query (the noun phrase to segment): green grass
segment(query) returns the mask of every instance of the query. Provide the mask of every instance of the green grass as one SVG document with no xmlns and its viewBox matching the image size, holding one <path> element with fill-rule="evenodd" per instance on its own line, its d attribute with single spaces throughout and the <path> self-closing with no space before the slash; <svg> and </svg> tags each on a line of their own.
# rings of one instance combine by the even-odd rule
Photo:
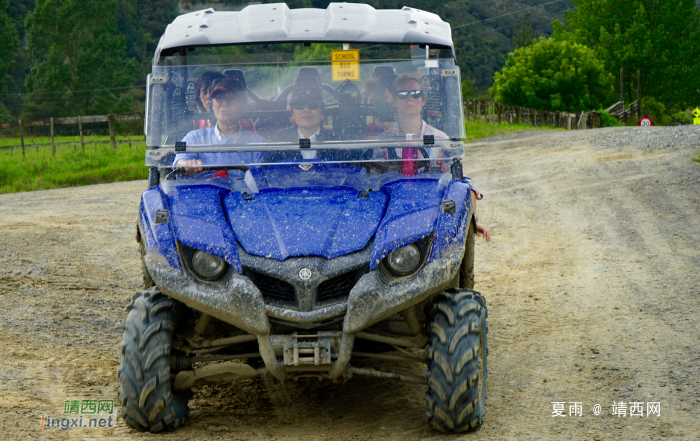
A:
<svg viewBox="0 0 700 441">
<path fill-rule="evenodd" d="M 513 125 L 503 122 L 500 124 L 485 123 L 484 121 L 465 121 L 466 137 L 463 139 L 467 142 L 471 142 L 479 139 L 506 134 L 528 132 L 532 131 L 553 130 L 566 130 L 549 126 L 543 126 L 535 127 L 530 125 L 517 123 Z"/>
<path fill-rule="evenodd" d="M 0 194 L 88 185 L 135 180 L 146 179 L 148 171 L 144 164 L 145 152 L 145 145 L 141 137 L 133 136 L 132 140 L 139 139 L 140 142 L 133 141 L 131 149 L 127 144 L 119 144 L 116 152 L 109 146 L 109 136 L 87 136 L 84 141 L 103 141 L 104 143 L 86 145 L 84 154 L 79 146 L 56 146 L 57 152 L 54 158 L 51 154 L 51 147 L 41 147 L 37 149 L 25 144 L 25 157 L 22 157 L 21 149 L 15 149 L 11 158 L 11 150 L 0 150 Z M 547 126 L 535 127 L 523 124 L 510 125 L 504 122 L 499 125 L 477 121 L 467 121 L 466 125 L 466 136 L 465 141 L 469 142 L 483 138 L 505 134 L 544 130 L 563 130 Z M 0 146 L 19 145 L 19 138 L 0 138 Z M 55 143 L 80 141 L 78 136 L 55 137 Z M 25 142 L 42 143 L 50 143 L 50 137 L 38 137 L 34 139 L 25 138 Z M 126 139 L 126 137 L 117 137 L 117 139 Z"/>
<path fill-rule="evenodd" d="M 51 144 L 51 136 L 40 136 L 32 138 L 32 137 L 25 135 L 24 140 L 26 149 L 32 148 L 30 144 Z M 10 137 L 6 138 L 0 138 L 0 147 L 9 146 L 13 145 L 18 146 L 21 142 L 19 137 Z M 55 136 L 55 143 L 72 142 L 80 142 L 79 134 L 74 136 Z M 109 142 L 110 137 L 108 135 L 104 136 L 91 135 L 89 136 L 84 136 L 84 142 L 93 141 Z M 137 135 L 130 136 L 131 140 L 140 140 L 144 138 Z M 129 137 L 122 136 L 117 136 L 116 140 L 125 140 Z M 47 147 L 39 147 L 40 151 Z M 77 145 L 77 149 L 80 149 L 80 145 Z M 86 144 L 86 149 L 89 147 Z M 0 156 L 3 151 L 0 151 Z"/>
<path fill-rule="evenodd" d="M 38 147 L 38 154 L 35 148 L 26 148 L 24 158 L 20 149 L 14 149 L 14 157 L 11 157 L 10 150 L 0 150 L 0 194 L 98 184 L 142 179 L 146 179 L 148 172 L 145 163 L 145 144 L 140 137 L 138 142 L 133 142 L 131 148 L 126 144 L 119 144 L 116 152 L 109 144 L 109 137 L 90 137 L 90 140 L 106 140 L 104 144 L 86 145 L 84 154 L 80 146 L 76 146 L 77 153 L 72 146 L 56 146 L 56 157 L 51 156 L 51 147 Z M 0 145 L 19 145 L 19 138 L 0 139 Z M 67 142 L 79 137 L 56 137 L 56 142 Z M 39 138 L 34 141 L 40 143 Z"/>
</svg>

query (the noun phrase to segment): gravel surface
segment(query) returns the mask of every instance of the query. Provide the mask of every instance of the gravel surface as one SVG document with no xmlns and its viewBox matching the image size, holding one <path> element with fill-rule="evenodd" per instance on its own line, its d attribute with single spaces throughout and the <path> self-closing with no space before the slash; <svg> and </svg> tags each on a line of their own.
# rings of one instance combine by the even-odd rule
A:
<svg viewBox="0 0 700 441">
<path fill-rule="evenodd" d="M 199 389 L 191 403 L 191 417 L 180 430 L 163 436 L 133 433 L 119 418 L 113 428 L 36 429 L 43 415 L 64 418 L 64 400 L 116 399 L 116 375 L 124 307 L 141 282 L 134 226 L 144 181 L 0 196 L 0 396 L 0 440 L 51 439 L 161 439 L 168 440 L 241 439 L 365 440 L 464 439 L 524 440 L 697 439 L 700 420 L 700 351 L 698 347 L 700 299 L 700 163 L 690 161 L 700 152 L 700 125 L 516 134 L 469 144 L 465 168 L 486 198 L 478 204 L 479 221 L 491 229 L 492 241 L 476 243 L 476 289 L 485 295 L 489 308 L 489 390 L 484 426 L 473 433 L 446 437 L 430 430 L 425 420 L 425 386 L 356 378 L 342 385 L 306 380 L 276 388 L 262 379 Z M 610 415 L 613 403 L 660 402 L 660 416 L 625 416 Z M 565 402 L 565 417 L 552 417 L 554 402 Z M 581 402 L 582 416 L 569 416 L 571 402 Z M 601 404 L 601 415 L 594 415 L 595 404 Z"/>
</svg>

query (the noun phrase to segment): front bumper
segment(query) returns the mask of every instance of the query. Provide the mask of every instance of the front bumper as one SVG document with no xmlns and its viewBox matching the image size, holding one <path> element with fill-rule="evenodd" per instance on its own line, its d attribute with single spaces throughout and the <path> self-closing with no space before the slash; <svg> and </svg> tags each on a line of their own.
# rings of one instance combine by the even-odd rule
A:
<svg viewBox="0 0 700 441">
<path fill-rule="evenodd" d="M 344 302 L 319 307 L 310 311 L 304 311 L 266 302 L 261 292 L 251 279 L 234 271 L 230 271 L 223 280 L 216 282 L 203 282 L 185 272 L 171 267 L 163 257 L 152 253 L 144 255 L 144 261 L 155 283 L 164 293 L 194 309 L 203 312 L 257 336 L 261 355 L 271 373 L 281 379 L 285 379 L 287 369 L 277 359 L 272 343 L 270 321 L 278 321 L 303 329 L 316 327 L 332 321 L 342 320 L 342 334 L 337 351 L 337 359 L 328 369 L 330 378 L 337 378 L 343 373 L 349 361 L 355 334 L 368 327 L 426 299 L 451 286 L 458 272 L 464 252 L 464 245 L 454 247 L 440 259 L 428 263 L 414 275 L 400 278 L 390 277 L 379 269 L 362 274 Z"/>
</svg>

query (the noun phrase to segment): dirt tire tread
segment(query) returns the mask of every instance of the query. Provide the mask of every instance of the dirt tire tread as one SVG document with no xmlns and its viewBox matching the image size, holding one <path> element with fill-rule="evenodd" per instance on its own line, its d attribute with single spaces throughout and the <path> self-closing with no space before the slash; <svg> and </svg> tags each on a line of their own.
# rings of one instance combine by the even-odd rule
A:
<svg viewBox="0 0 700 441">
<path fill-rule="evenodd" d="M 124 323 L 121 364 L 117 370 L 120 384 L 119 391 L 119 401 L 121 405 L 121 415 L 128 426 L 136 430 L 155 432 L 174 430 L 183 423 L 189 411 L 187 402 L 192 394 L 188 391 L 176 394 L 171 388 L 170 375 L 170 346 L 174 325 L 178 318 L 178 305 L 163 295 L 158 288 L 152 287 L 135 295 Z"/>
<path fill-rule="evenodd" d="M 478 292 L 462 289 L 450 289 L 434 297 L 430 317 L 430 343 L 425 353 L 429 361 L 428 371 L 427 414 L 430 426 L 441 432 L 456 433 L 474 429 L 482 424 L 485 411 L 486 387 L 486 358 L 488 351 L 486 336 L 488 328 L 486 322 L 487 312 L 485 300 Z M 480 378 L 479 351 L 483 351 L 483 378 Z M 478 391 L 481 384 L 481 395 Z"/>
</svg>

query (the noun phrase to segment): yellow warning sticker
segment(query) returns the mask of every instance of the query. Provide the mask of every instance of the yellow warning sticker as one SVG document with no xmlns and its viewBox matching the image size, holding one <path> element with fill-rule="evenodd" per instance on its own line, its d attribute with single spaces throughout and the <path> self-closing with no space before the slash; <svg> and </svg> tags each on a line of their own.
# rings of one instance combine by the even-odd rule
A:
<svg viewBox="0 0 700 441">
<path fill-rule="evenodd" d="M 359 65 L 360 55 L 358 49 L 352 49 L 350 50 L 339 50 L 331 51 L 332 81 L 335 82 L 341 82 L 347 80 L 356 81 L 360 81 L 360 72 Z"/>
<path fill-rule="evenodd" d="M 693 114 L 696 118 L 700 118 L 700 108 L 696 108 L 695 110 L 694 108 Z"/>
</svg>

